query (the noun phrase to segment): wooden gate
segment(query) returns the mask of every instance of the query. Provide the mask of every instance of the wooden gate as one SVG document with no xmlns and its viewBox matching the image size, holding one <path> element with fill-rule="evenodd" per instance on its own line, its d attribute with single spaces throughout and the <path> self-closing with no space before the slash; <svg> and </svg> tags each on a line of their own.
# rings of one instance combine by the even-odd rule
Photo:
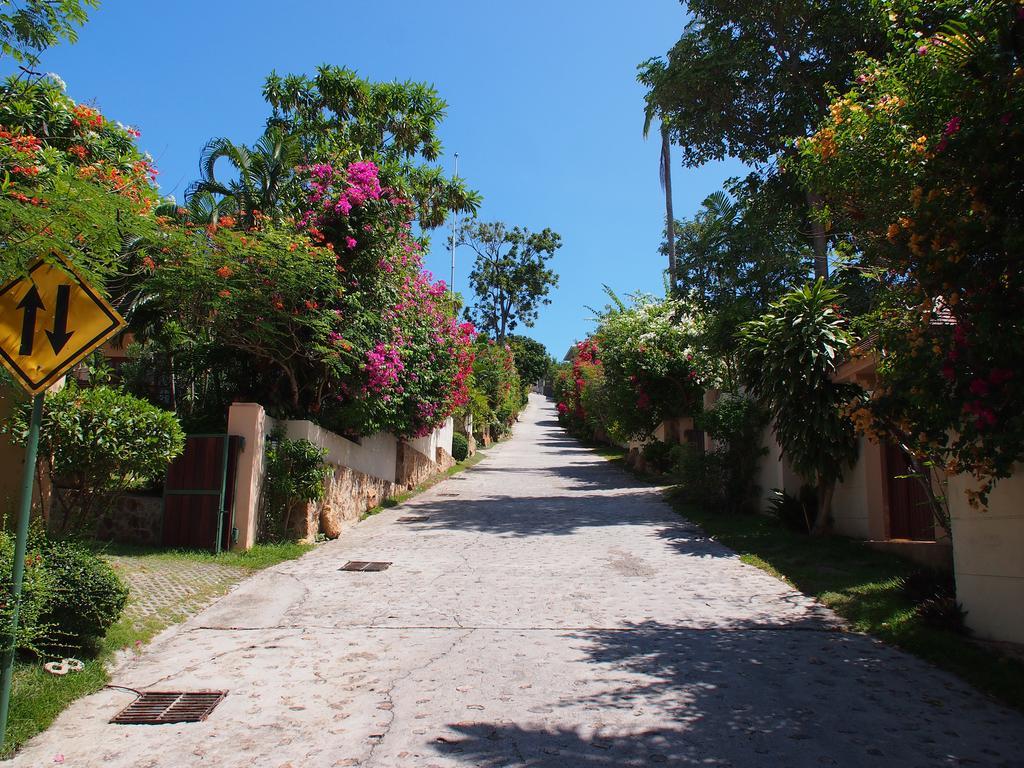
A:
<svg viewBox="0 0 1024 768">
<path fill-rule="evenodd" d="M 187 437 L 184 452 L 169 467 L 165 481 L 162 542 L 165 547 L 209 549 L 216 553 L 229 548 L 234 540 L 234 499 L 235 477 L 242 437 L 219 434 L 215 435 L 192 435 Z"/>
<path fill-rule="evenodd" d="M 919 479 L 915 477 L 904 477 L 914 473 L 901 449 L 888 443 L 885 447 L 884 465 L 887 487 L 889 518 L 889 538 L 923 541 L 935 541 L 934 518 L 931 502 Z"/>
</svg>

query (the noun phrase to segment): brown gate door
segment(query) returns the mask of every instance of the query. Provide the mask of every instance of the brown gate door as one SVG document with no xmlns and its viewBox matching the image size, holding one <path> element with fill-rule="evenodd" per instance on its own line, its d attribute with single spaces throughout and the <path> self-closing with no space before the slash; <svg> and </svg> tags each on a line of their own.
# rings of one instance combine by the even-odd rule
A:
<svg viewBox="0 0 1024 768">
<path fill-rule="evenodd" d="M 918 478 L 904 476 L 913 474 L 906 457 L 898 446 L 887 444 L 885 448 L 885 473 L 887 480 L 890 538 L 923 541 L 935 541 L 934 518 L 929 497 Z"/>
<path fill-rule="evenodd" d="M 209 549 L 216 552 L 230 548 L 233 538 L 234 481 L 241 441 L 241 437 L 224 435 L 191 435 L 186 438 L 185 451 L 169 467 L 165 484 L 162 542 L 165 547 Z"/>
</svg>

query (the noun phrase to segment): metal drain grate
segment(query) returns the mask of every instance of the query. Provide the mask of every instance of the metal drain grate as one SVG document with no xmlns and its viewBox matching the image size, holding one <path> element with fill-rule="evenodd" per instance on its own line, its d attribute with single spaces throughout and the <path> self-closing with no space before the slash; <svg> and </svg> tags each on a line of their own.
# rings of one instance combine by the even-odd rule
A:
<svg viewBox="0 0 1024 768">
<path fill-rule="evenodd" d="M 456 492 L 442 492 L 437 494 L 438 496 L 445 497 L 457 497 L 461 495 L 460 493 Z"/>
<path fill-rule="evenodd" d="M 349 561 L 338 570 L 344 571 L 373 572 L 386 570 L 391 564 L 391 562 L 373 561 Z"/>
<path fill-rule="evenodd" d="M 203 721 L 222 700 L 226 695 L 227 691 L 187 692 L 169 691 L 171 692 L 145 692 L 140 694 L 139 698 L 109 721 L 114 724 L 162 724 Z"/>
<path fill-rule="evenodd" d="M 405 523 L 424 522 L 430 519 L 430 516 L 426 515 L 407 515 L 407 516 L 398 517 L 397 521 Z"/>
</svg>

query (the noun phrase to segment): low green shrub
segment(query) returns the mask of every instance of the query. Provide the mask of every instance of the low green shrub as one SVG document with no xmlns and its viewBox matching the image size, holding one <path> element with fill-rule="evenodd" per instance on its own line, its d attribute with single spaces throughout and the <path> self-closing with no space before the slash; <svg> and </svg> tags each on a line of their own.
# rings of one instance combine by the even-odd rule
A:
<svg viewBox="0 0 1024 768">
<path fill-rule="evenodd" d="M 754 512 L 759 491 L 756 481 L 760 459 L 768 452 L 760 439 L 768 420 L 766 412 L 751 399 L 736 394 L 724 393 L 713 407 L 699 414 L 695 420 L 697 428 L 704 430 L 712 439 L 714 446 L 706 462 L 714 465 L 715 479 L 718 484 L 714 494 L 721 508 L 731 512 Z"/>
<path fill-rule="evenodd" d="M 709 510 L 720 511 L 725 505 L 724 493 L 726 472 L 723 456 L 715 452 L 704 452 L 691 445 L 681 445 L 677 451 L 674 471 L 679 484 L 676 495 L 684 502 L 697 505 Z"/>
<path fill-rule="evenodd" d="M 292 515 L 303 505 L 323 499 L 330 468 L 324 461 L 327 451 L 305 439 L 291 440 L 286 438 L 282 429 L 277 428 L 266 444 L 266 470 L 263 492 L 263 516 L 260 533 L 261 541 L 272 541 L 291 538 Z"/>
<path fill-rule="evenodd" d="M 22 596 L 19 614 L 19 624 L 13 647 L 18 650 L 37 652 L 47 639 L 49 627 L 44 619 L 53 589 L 53 575 L 46 567 L 42 557 L 37 551 L 30 551 L 26 554 Z M 12 604 L 9 597 L 11 592 L 15 543 L 14 536 L 0 529 L 0 627 L 9 628 L 12 620 Z M 10 649 L 8 632 L 4 631 L 0 633 L 0 653 Z"/>
<path fill-rule="evenodd" d="M 128 589 L 109 564 L 79 544 L 47 540 L 41 532 L 34 531 L 30 538 L 26 557 L 18 631 L 14 646 L 17 650 L 44 656 L 47 651 L 92 648 L 121 616 L 128 599 Z M 14 537 L 0 530 L 0 621 L 5 627 L 10 625 L 11 613 L 9 597 L 14 555 Z"/>
<path fill-rule="evenodd" d="M 91 533 L 98 518 L 110 510 L 115 500 L 129 490 L 141 488 L 162 477 L 171 461 L 183 451 L 184 434 L 174 414 L 152 405 L 121 390 L 105 386 L 82 388 L 71 382 L 63 390 L 46 396 L 40 435 L 40 456 L 54 479 L 54 502 L 48 521 L 51 530 L 61 533 L 76 530 Z M 23 443 L 28 433 L 28 409 L 15 410 L 4 430 Z"/>
<path fill-rule="evenodd" d="M 48 542 L 41 551 L 44 566 L 53 580 L 42 622 L 50 627 L 46 645 L 58 648 L 82 648 L 93 644 L 104 636 L 106 632 L 121 616 L 128 600 L 129 590 L 109 564 L 81 546 L 70 542 Z"/>
<path fill-rule="evenodd" d="M 644 445 L 641 454 L 647 471 L 658 474 L 663 474 L 669 472 L 676 466 L 682 446 L 655 440 Z"/>
<path fill-rule="evenodd" d="M 787 529 L 806 534 L 810 532 L 817 512 L 817 502 L 815 490 L 810 486 L 805 485 L 800 490 L 799 495 L 795 496 L 777 488 L 773 488 L 768 503 L 770 513 Z"/>
<path fill-rule="evenodd" d="M 452 443 L 452 457 L 457 461 L 463 461 L 468 457 L 469 451 L 468 441 L 466 437 L 459 433 L 454 433 Z"/>
</svg>

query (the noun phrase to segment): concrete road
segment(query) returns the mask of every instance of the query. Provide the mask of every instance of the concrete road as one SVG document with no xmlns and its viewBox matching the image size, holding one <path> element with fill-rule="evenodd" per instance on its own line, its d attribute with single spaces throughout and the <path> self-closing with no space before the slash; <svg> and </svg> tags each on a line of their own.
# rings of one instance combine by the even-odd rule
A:
<svg viewBox="0 0 1024 768">
<path fill-rule="evenodd" d="M 657 490 L 640 485 L 563 435 L 547 402 L 535 397 L 511 441 L 494 448 L 478 467 L 362 524 L 304 558 L 256 575 L 196 618 L 168 632 L 114 673 L 114 684 L 145 690 L 225 689 L 230 693 L 204 723 L 154 726 L 111 726 L 107 721 L 135 697 L 121 690 L 106 690 L 76 703 L 13 761 L 16 766 L 88 766 L 260 768 L 534 766 L 595 768 L 629 766 L 900 766 L 1024 766 L 1024 716 L 1002 709 L 946 673 L 861 635 L 847 633 L 829 612 L 705 538 L 662 503 Z M 390 569 L 375 574 L 338 571 L 349 560 L 391 561 Z M 409 515 L 428 516 L 419 522 L 399 521 Z"/>
</svg>

